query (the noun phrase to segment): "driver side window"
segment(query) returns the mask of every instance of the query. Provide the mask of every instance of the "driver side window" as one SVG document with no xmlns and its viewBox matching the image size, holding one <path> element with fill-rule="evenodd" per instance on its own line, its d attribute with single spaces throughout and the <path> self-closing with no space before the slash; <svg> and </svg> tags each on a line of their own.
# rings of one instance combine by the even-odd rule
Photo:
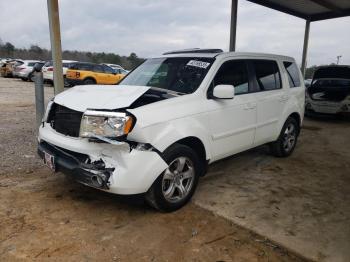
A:
<svg viewBox="0 0 350 262">
<path fill-rule="evenodd" d="M 233 85 L 235 88 L 235 95 L 245 94 L 249 92 L 249 81 L 247 65 L 245 61 L 241 60 L 233 60 L 231 61 L 224 62 L 218 71 L 213 81 L 212 87 L 219 85 Z"/>
</svg>

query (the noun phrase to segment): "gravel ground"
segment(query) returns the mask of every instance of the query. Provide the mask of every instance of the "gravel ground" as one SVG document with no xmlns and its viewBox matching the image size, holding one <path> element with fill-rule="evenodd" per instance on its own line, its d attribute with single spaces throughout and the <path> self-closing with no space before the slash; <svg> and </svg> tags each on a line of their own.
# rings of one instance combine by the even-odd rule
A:
<svg viewBox="0 0 350 262">
<path fill-rule="evenodd" d="M 70 180 L 61 174 L 54 175 L 44 167 L 36 155 L 34 92 L 33 84 L 14 79 L 0 78 L 0 151 L 1 149 L 0 162 L 0 261 L 47 261 L 139 261 L 304 261 L 261 236 L 255 234 L 209 212 L 191 203 L 175 213 L 161 214 L 144 205 L 142 198 L 116 196 L 85 187 Z M 47 99 L 52 95 L 52 87 L 45 87 Z"/>
</svg>

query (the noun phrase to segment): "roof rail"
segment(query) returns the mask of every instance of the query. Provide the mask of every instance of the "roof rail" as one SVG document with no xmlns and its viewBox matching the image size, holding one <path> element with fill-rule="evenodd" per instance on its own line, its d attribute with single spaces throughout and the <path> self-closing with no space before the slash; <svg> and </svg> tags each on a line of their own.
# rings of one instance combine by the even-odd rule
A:
<svg viewBox="0 0 350 262">
<path fill-rule="evenodd" d="M 176 54 L 193 53 L 221 53 L 224 51 L 221 49 L 207 49 L 193 48 L 191 49 L 187 49 L 171 51 L 163 53 L 163 55 Z"/>
</svg>

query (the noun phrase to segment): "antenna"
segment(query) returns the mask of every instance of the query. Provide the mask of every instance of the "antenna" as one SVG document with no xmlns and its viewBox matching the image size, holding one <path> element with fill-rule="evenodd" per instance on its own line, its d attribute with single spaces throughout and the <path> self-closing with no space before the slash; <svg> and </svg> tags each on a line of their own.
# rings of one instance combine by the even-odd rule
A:
<svg viewBox="0 0 350 262">
<path fill-rule="evenodd" d="M 337 66 L 339 64 L 340 60 L 341 57 L 342 59 L 342 55 L 338 55 L 340 56 L 337 56 Z"/>
</svg>

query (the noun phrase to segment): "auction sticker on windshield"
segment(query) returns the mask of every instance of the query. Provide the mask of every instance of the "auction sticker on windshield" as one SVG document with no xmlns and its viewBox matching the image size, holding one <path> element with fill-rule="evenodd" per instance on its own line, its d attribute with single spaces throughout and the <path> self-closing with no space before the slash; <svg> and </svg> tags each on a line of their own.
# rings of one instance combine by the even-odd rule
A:
<svg viewBox="0 0 350 262">
<path fill-rule="evenodd" d="M 210 64 L 211 63 L 199 61 L 194 60 L 190 60 L 187 64 L 188 66 L 192 66 L 206 69 Z"/>
</svg>

